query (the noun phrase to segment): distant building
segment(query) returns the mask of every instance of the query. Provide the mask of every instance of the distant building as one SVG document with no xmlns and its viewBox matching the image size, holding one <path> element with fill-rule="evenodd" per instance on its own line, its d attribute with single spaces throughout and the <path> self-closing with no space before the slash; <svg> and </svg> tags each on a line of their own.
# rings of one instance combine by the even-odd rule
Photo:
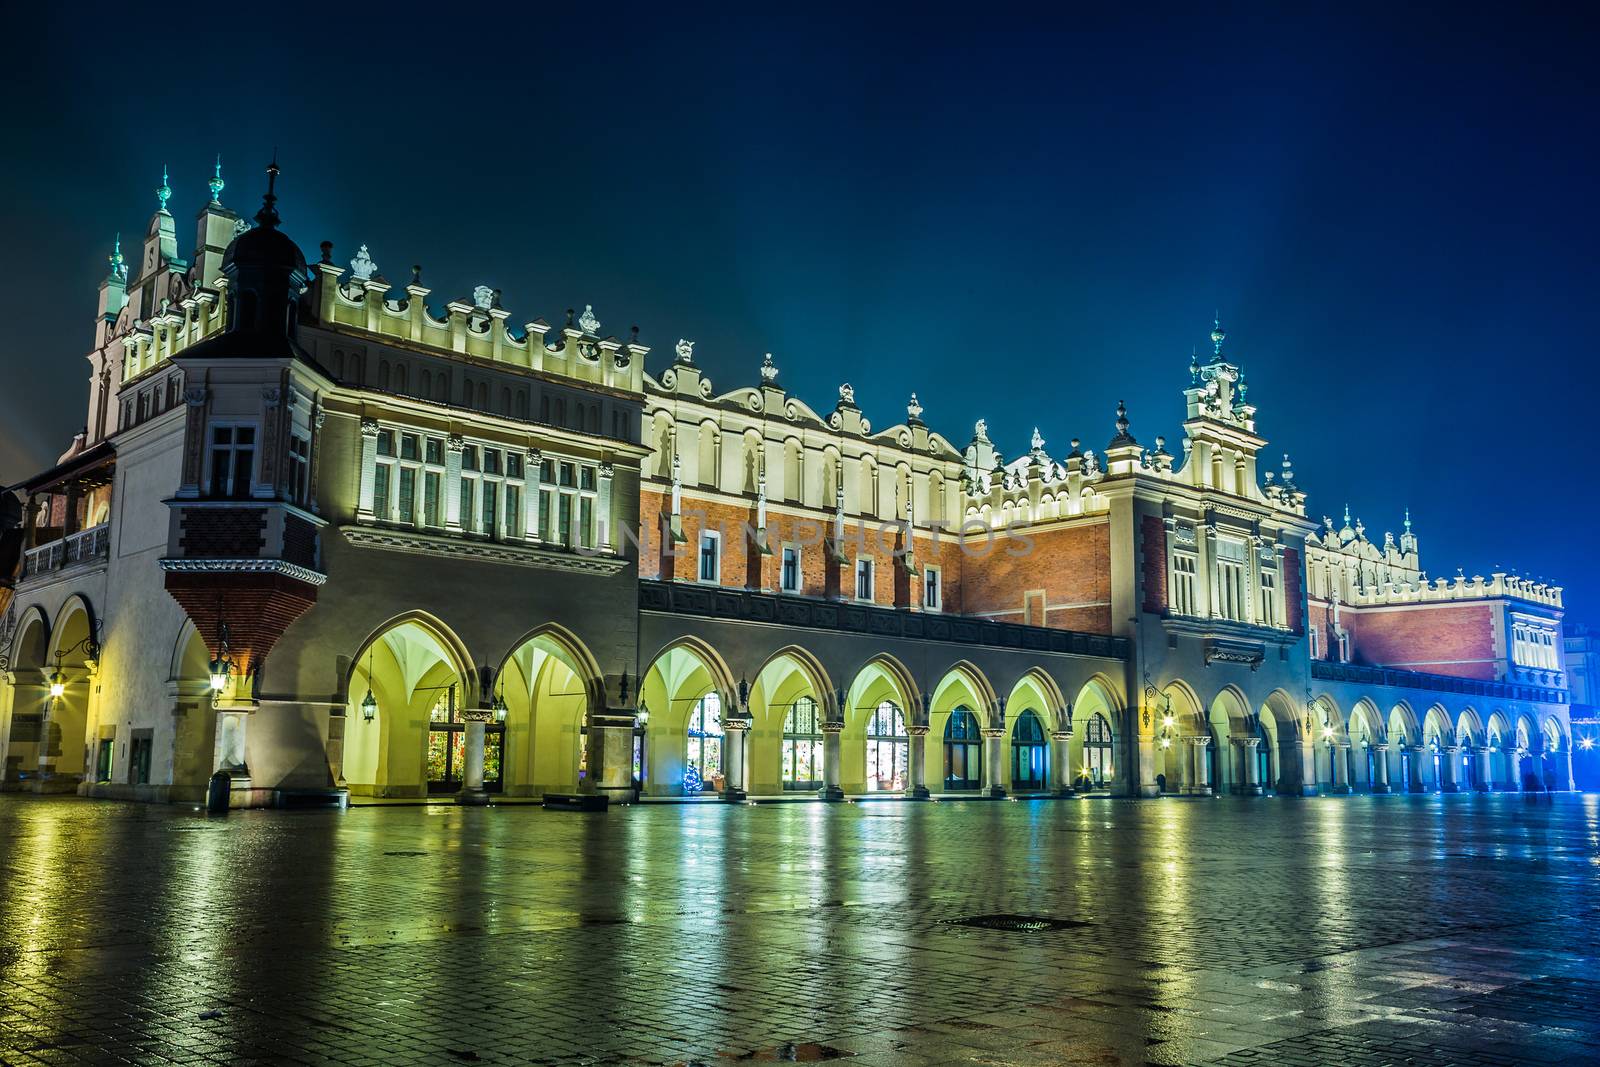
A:
<svg viewBox="0 0 1600 1067">
<path fill-rule="evenodd" d="M 1586 790 L 1600 790 L 1600 705 L 1600 650 L 1600 634 L 1593 626 L 1580 623 L 1567 629 L 1565 637 L 1564 662 L 1571 698 L 1570 714 L 1574 740 L 1573 753 L 1573 773 L 1576 787 Z"/>
<path fill-rule="evenodd" d="M 593 310 L 515 324 L 493 287 L 438 302 L 415 267 L 390 283 L 364 245 L 343 265 L 326 245 L 311 265 L 278 223 L 273 171 L 253 227 L 222 205 L 220 171 L 197 217 L 194 253 L 180 258 L 166 180 L 134 265 L 116 248 L 100 297 L 85 429 L 57 465 L 21 484 L 20 565 L 1 624 L 0 755 L 4 788 L 193 801 L 221 771 L 241 804 L 359 796 L 608 794 L 897 794 L 1321 792 L 1571 788 L 1571 727 L 1559 588 L 1510 576 L 1428 579 L 1411 529 L 1374 545 L 1360 523 L 1313 522 L 1289 461 L 1267 465 L 1246 380 L 1215 325 L 1208 357 L 1189 362 L 1180 454 L 1138 440 L 1120 403 L 1106 445 L 1051 454 L 1039 434 L 1009 459 L 982 421 L 963 445 L 928 425 L 914 394 L 896 424 L 876 429 L 847 384 L 828 410 L 788 394 L 769 355 L 754 385 L 718 393 L 683 339 L 655 374 L 645 345 L 607 334 Z"/>
</svg>

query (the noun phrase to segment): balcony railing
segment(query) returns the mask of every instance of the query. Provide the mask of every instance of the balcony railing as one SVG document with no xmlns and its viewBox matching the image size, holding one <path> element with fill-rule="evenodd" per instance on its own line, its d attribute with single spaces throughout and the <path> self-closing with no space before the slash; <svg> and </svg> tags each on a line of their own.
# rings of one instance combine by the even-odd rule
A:
<svg viewBox="0 0 1600 1067">
<path fill-rule="evenodd" d="M 1566 690 L 1552 687 L 1482 680 L 1353 664 L 1313 660 L 1311 664 L 1312 677 L 1320 680 L 1435 691 L 1504 700 L 1515 700 L 1559 704 L 1568 703 L 1570 698 Z"/>
<path fill-rule="evenodd" d="M 640 609 L 745 622 L 771 623 L 884 637 L 944 641 L 1037 651 L 1126 659 L 1130 652 L 1127 638 L 1010 623 L 963 615 L 910 611 L 852 603 L 761 593 L 743 590 L 646 579 L 640 581 Z"/>
<path fill-rule="evenodd" d="M 106 560 L 109 554 L 109 524 L 104 523 L 26 551 L 23 577 L 28 578 L 63 569 Z"/>
</svg>

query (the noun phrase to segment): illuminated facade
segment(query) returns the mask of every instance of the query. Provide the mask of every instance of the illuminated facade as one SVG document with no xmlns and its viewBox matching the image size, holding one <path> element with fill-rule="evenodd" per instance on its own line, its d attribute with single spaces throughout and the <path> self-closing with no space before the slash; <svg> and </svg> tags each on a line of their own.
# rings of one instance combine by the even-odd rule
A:
<svg viewBox="0 0 1600 1067">
<path fill-rule="evenodd" d="M 17 488 L 22 506 L 1 636 L 0 757 L 4 788 L 193 801 L 220 771 L 239 804 L 454 794 L 469 802 L 492 796 L 860 795 L 1283 792 L 1570 788 L 1570 714 L 1561 654 L 1561 590 L 1511 577 L 1427 579 L 1411 529 L 1377 547 L 1359 526 L 1312 522 L 1289 462 L 1266 464 L 1246 381 L 1215 327 L 1210 356 L 1187 369 L 1182 448 L 1140 443 L 1119 404 L 1106 446 L 1050 454 L 1039 434 L 1009 459 L 981 421 L 964 444 L 929 427 L 914 394 L 897 424 L 875 429 L 846 384 L 829 411 L 790 396 L 770 355 L 752 386 L 718 393 L 682 340 L 658 374 L 647 370 L 648 347 L 606 334 L 593 309 L 515 325 L 492 287 L 440 304 L 414 267 L 403 284 L 387 281 L 366 246 L 338 265 L 328 244 L 310 265 L 280 227 L 272 184 L 252 227 L 222 205 L 220 172 L 197 218 L 194 254 L 181 258 L 166 180 L 135 265 L 116 252 L 101 291 L 85 430 L 59 464 Z"/>
</svg>

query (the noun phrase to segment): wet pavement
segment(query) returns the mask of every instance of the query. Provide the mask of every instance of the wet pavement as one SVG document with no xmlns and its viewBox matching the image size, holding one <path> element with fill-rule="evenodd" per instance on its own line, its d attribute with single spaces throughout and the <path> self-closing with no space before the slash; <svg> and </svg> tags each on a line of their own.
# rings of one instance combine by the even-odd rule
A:
<svg viewBox="0 0 1600 1067">
<path fill-rule="evenodd" d="M 0 796 L 0 1063 L 668 1064 L 809 1061 L 868 1067 L 948 1065 L 1599 1063 L 1600 804 L 1591 795 L 1532 805 L 1513 796 L 737 806 L 659 805 L 577 815 L 526 808 L 412 807 L 205 817 L 184 808 Z"/>
</svg>

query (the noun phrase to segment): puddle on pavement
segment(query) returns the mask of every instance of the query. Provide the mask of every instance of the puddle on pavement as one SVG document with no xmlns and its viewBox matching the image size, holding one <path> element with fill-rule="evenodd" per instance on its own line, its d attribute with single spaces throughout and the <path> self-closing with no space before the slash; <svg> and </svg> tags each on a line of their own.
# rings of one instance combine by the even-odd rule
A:
<svg viewBox="0 0 1600 1067">
<path fill-rule="evenodd" d="M 787 1043 L 738 1055 L 724 1055 L 721 1059 L 739 1062 L 772 1063 L 801 1062 L 819 1062 L 854 1057 L 856 1053 L 813 1042 Z"/>
<path fill-rule="evenodd" d="M 943 920 L 945 924 L 992 930 L 1014 932 L 1034 932 L 1080 928 L 1093 925 L 1089 922 L 1010 914 L 992 914 L 957 919 Z"/>
<path fill-rule="evenodd" d="M 421 851 L 408 851 L 403 850 L 399 851 L 387 851 L 382 854 L 387 857 L 403 857 L 410 858 L 426 856 L 428 853 Z"/>
</svg>

